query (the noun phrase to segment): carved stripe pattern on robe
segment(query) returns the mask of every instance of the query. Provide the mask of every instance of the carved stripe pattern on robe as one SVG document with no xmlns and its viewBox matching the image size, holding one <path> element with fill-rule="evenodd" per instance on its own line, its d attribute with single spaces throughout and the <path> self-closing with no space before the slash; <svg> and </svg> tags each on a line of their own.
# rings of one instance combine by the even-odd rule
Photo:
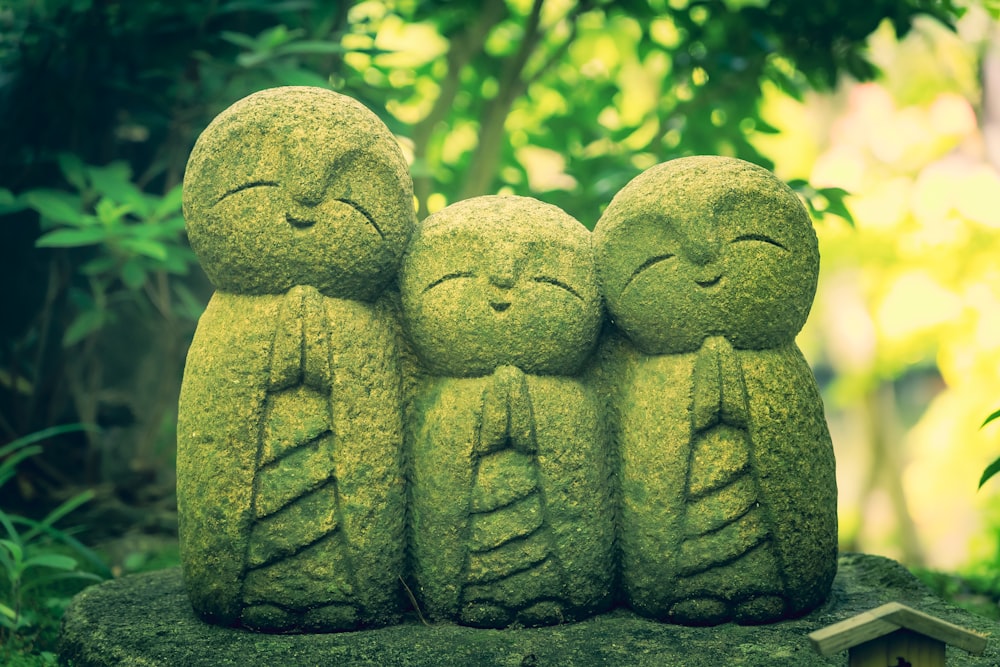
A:
<svg viewBox="0 0 1000 667">
<path fill-rule="evenodd" d="M 745 384 L 740 362 L 730 342 L 722 336 L 707 338 L 695 359 L 692 411 L 692 441 L 685 488 L 686 505 L 678 563 L 679 585 L 685 597 L 728 597 L 727 593 L 699 585 L 699 574 L 728 566 L 732 573 L 730 583 L 745 598 L 755 594 L 783 594 L 779 566 L 773 551 L 773 536 L 756 477 L 753 444 L 750 432 Z M 726 599 L 729 604 L 743 601 Z"/>
<path fill-rule="evenodd" d="M 330 325 L 326 299 L 314 287 L 298 286 L 291 289 L 284 298 L 276 326 L 253 489 L 253 523 L 248 541 L 247 570 L 243 591 L 244 604 L 270 604 L 294 613 L 322 605 L 352 603 L 353 582 L 349 568 L 310 590 L 285 590 L 281 585 L 281 571 L 291 568 L 308 568 L 311 562 L 347 559 L 335 470 L 336 443 L 330 400 L 333 381 L 329 335 Z"/>
</svg>

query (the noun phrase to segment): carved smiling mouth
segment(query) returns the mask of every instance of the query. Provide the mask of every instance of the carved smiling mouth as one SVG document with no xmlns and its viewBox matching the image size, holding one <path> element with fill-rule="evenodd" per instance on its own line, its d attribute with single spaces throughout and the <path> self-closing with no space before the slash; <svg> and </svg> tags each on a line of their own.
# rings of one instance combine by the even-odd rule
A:
<svg viewBox="0 0 1000 667">
<path fill-rule="evenodd" d="M 307 229 L 311 227 L 316 224 L 316 220 L 309 220 L 299 219 L 292 216 L 286 213 L 286 221 L 293 227 L 297 229 Z"/>
<path fill-rule="evenodd" d="M 510 307 L 511 303 L 509 302 L 490 302 L 490 306 L 497 312 L 504 312 Z"/>
<path fill-rule="evenodd" d="M 711 287 L 718 284 L 721 280 L 722 277 L 721 274 L 712 278 L 703 280 L 695 280 L 696 284 L 697 284 L 701 287 L 706 288 Z"/>
</svg>

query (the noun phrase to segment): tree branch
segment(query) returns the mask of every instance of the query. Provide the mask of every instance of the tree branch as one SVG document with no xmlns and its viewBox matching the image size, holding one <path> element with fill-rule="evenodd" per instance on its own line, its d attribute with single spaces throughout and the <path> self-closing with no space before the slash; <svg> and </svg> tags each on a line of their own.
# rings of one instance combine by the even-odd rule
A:
<svg viewBox="0 0 1000 667">
<path fill-rule="evenodd" d="M 479 141 L 473 154 L 461 192 L 461 200 L 487 193 L 495 177 L 505 134 L 505 122 L 514 102 L 527 88 L 522 76 L 525 65 L 540 41 L 540 16 L 544 0 L 535 0 L 525 26 L 525 35 L 516 53 L 505 62 L 497 95 L 489 102 L 480 126 Z"/>
<path fill-rule="evenodd" d="M 429 114 L 413 127 L 414 159 L 418 162 L 426 162 L 431 140 L 442 122 L 446 120 L 453 108 L 455 99 L 460 89 L 462 69 L 477 55 L 483 51 L 486 38 L 495 25 L 504 19 L 507 13 L 506 3 L 502 0 L 493 0 L 479 10 L 476 21 L 470 24 L 466 30 L 452 39 L 447 56 L 447 73 L 441 84 L 439 94 Z M 428 173 L 414 177 L 414 192 L 418 200 L 418 217 L 422 219 L 428 215 L 427 199 L 433 192 L 434 184 L 433 179 Z"/>
</svg>

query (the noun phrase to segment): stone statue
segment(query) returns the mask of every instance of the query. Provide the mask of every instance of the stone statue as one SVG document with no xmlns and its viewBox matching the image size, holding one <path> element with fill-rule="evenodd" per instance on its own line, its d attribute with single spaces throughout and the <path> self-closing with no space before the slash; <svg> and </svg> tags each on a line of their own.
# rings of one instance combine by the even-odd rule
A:
<svg viewBox="0 0 1000 667">
<path fill-rule="evenodd" d="M 189 239 L 216 291 L 200 321 L 188 357 L 179 406 L 177 480 L 182 565 L 194 610 L 206 621 L 274 632 L 343 630 L 395 621 L 400 611 L 404 548 L 404 493 L 402 481 L 402 396 L 395 317 L 384 290 L 392 283 L 415 220 L 411 180 L 395 138 L 375 115 L 353 99 L 321 88 L 285 87 L 255 93 L 224 110 L 200 136 L 188 162 L 184 183 L 184 209 Z"/>
<path fill-rule="evenodd" d="M 623 336 L 603 351 L 602 376 L 611 389 L 621 492 L 620 538 L 622 579 L 628 604 L 644 615 L 683 624 L 762 623 L 805 613 L 826 599 L 836 570 L 837 542 L 835 462 L 820 395 L 810 370 L 794 340 L 806 320 L 816 288 L 819 258 L 816 237 L 808 216 L 796 195 L 767 170 L 729 157 L 691 157 L 660 164 L 639 175 L 614 197 L 595 228 L 594 241 L 600 284 L 610 316 Z"/>
<path fill-rule="evenodd" d="M 612 575 L 613 523 L 606 424 L 594 394 L 576 375 L 592 353 L 602 319 L 589 231 L 560 209 L 526 197 L 485 196 L 453 204 L 418 225 L 399 274 L 404 326 L 428 374 L 417 387 L 408 432 L 411 563 L 417 599 L 429 616 L 481 627 L 532 626 L 573 620 L 600 611 L 610 599 Z"/>
</svg>

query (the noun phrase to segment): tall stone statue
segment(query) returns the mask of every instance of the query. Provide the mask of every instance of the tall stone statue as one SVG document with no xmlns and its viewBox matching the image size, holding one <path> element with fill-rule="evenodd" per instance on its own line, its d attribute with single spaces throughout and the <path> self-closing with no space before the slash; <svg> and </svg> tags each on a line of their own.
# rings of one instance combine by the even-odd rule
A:
<svg viewBox="0 0 1000 667">
<path fill-rule="evenodd" d="M 410 177 L 395 138 L 375 115 L 354 100 L 321 88 L 285 87 L 255 93 L 222 112 L 200 136 L 188 162 L 184 183 L 184 209 L 189 239 L 216 291 L 200 321 L 188 357 L 180 400 L 177 457 L 181 556 L 187 588 L 196 613 L 211 622 L 275 632 L 342 630 L 391 622 L 399 615 L 404 554 L 401 387 L 394 314 L 383 294 L 392 281 L 415 220 Z"/>
<path fill-rule="evenodd" d="M 600 283 L 610 316 L 624 337 L 608 345 L 602 371 L 613 397 L 615 447 L 620 462 L 622 579 L 628 603 L 642 614 L 683 624 L 760 623 L 804 613 L 821 603 L 828 594 L 836 570 L 837 540 L 835 463 L 821 400 L 814 378 L 794 339 L 806 320 L 816 288 L 819 259 L 816 237 L 808 216 L 795 194 L 767 170 L 729 157 L 691 157 L 660 164 L 639 175 L 614 197 L 595 228 L 594 239 Z"/>
<path fill-rule="evenodd" d="M 417 388 L 408 431 L 412 567 L 417 599 L 429 616 L 481 627 L 551 624 L 583 617 L 604 608 L 611 594 L 613 529 L 609 463 L 604 416 L 593 392 L 576 377 L 593 351 L 602 317 L 589 231 L 558 208 L 530 198 L 487 196 L 456 203 L 431 216 L 418 226 L 401 268 L 400 286 L 405 327 L 428 375 Z"/>
</svg>

